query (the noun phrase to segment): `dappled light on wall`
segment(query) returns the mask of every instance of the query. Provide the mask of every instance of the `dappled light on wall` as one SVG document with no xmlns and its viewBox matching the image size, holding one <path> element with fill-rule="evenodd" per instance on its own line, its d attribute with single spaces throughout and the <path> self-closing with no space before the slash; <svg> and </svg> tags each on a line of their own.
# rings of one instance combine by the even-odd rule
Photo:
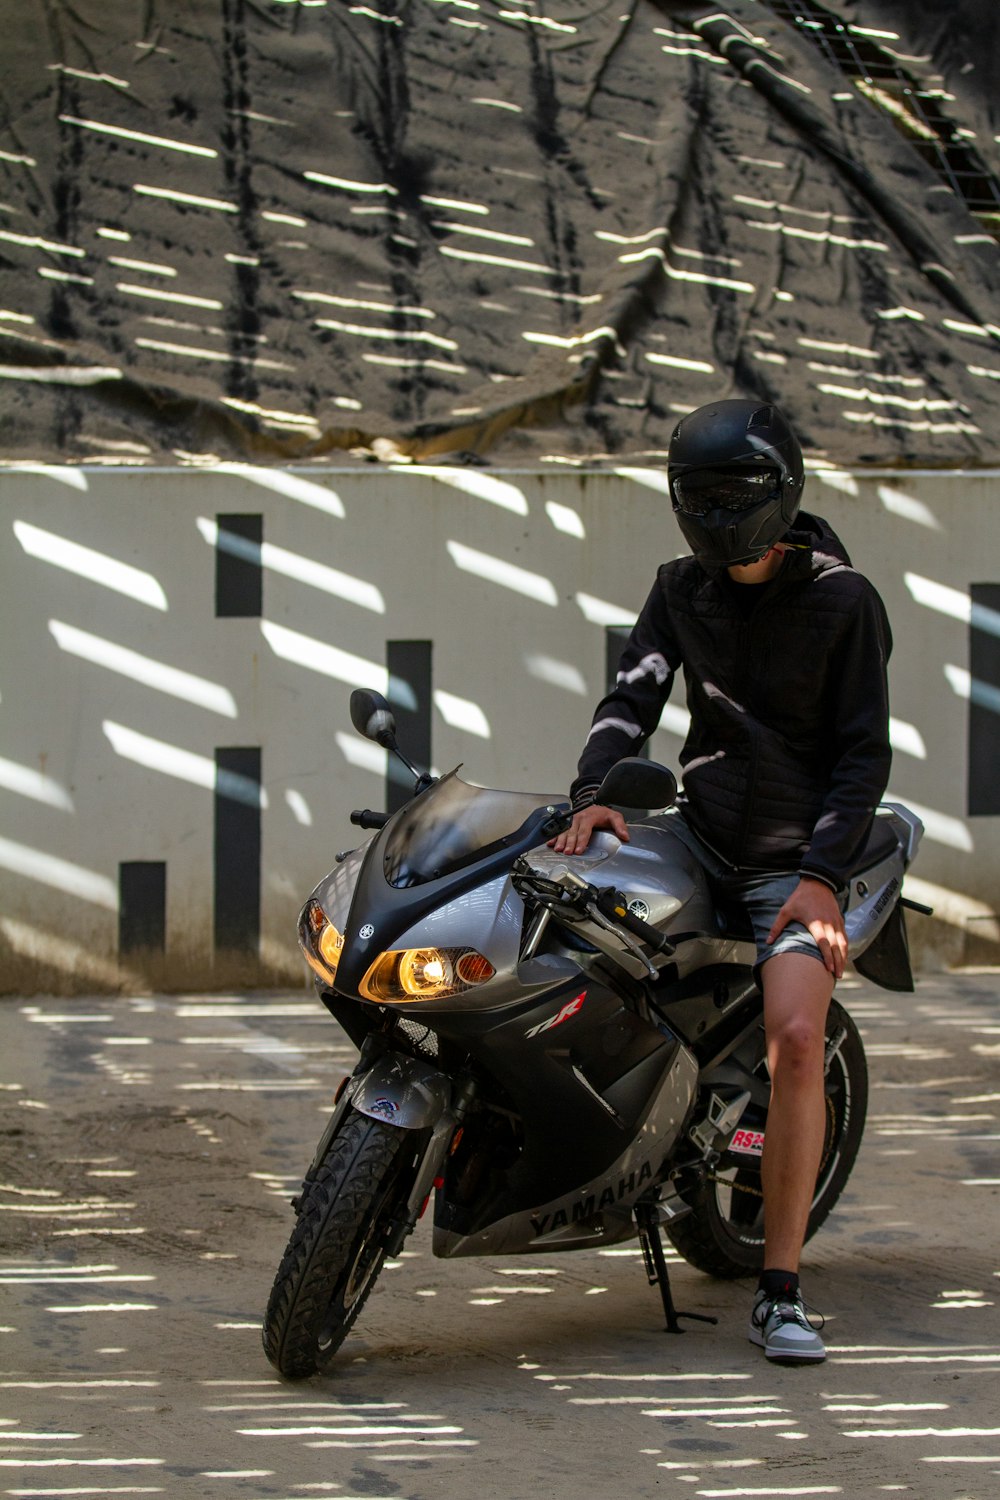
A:
<svg viewBox="0 0 1000 1500">
<path fill-rule="evenodd" d="M 30 523 L 15 520 L 14 533 L 27 555 L 115 591 L 158 610 L 167 611 L 168 605 L 163 589 L 151 574 L 84 545 L 46 531 Z"/>
<path fill-rule="evenodd" d="M 0 850 L 0 951 L 11 988 L 103 988 L 126 984 L 226 984 L 245 983 L 302 983 L 294 923 L 304 895 L 340 849 L 358 841 L 347 820 L 353 806 L 396 811 L 413 791 L 410 771 L 352 728 L 348 697 L 359 686 L 385 695 L 396 718 L 399 744 L 421 771 L 464 766 L 464 778 L 480 786 L 526 790 L 567 788 L 596 702 L 614 680 L 622 645 L 661 563 L 685 550 L 670 509 L 664 468 L 625 464 L 608 473 L 484 473 L 410 465 L 308 476 L 232 465 L 191 475 L 87 470 L 85 489 L 46 470 L 0 476 L 14 544 L 4 553 L 4 589 L 17 625 L 0 682 L 4 729 L 0 774 L 5 823 Z M 996 747 L 1000 733 L 999 585 L 975 580 L 980 561 L 992 555 L 996 509 L 991 478 L 863 470 L 813 463 L 806 505 L 825 514 L 884 595 L 894 633 L 891 798 L 912 808 L 927 828 L 914 898 L 937 908 L 934 920 L 912 918 L 911 941 L 989 959 L 995 926 L 993 843 Z M 677 769 L 691 721 L 679 680 L 644 753 Z"/>
</svg>

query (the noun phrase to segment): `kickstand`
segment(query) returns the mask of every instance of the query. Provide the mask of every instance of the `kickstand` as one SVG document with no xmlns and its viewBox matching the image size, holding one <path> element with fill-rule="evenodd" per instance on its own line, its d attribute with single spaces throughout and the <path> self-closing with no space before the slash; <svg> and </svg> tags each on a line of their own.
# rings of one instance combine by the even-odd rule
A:
<svg viewBox="0 0 1000 1500">
<path fill-rule="evenodd" d="M 661 1240 L 659 1219 L 655 1203 L 641 1203 L 635 1206 L 635 1215 L 648 1278 L 650 1285 L 658 1284 L 666 1320 L 666 1332 L 681 1333 L 685 1331 L 680 1325 L 681 1318 L 713 1324 L 718 1322 L 717 1317 L 690 1312 L 680 1312 L 675 1307 L 670 1286 L 668 1270 Z"/>
</svg>

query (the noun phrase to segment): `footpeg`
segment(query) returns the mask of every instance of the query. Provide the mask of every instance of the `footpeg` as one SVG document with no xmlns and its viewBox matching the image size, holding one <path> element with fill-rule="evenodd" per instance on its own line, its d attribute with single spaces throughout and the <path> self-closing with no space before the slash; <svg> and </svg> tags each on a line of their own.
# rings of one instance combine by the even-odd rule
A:
<svg viewBox="0 0 1000 1500">
<path fill-rule="evenodd" d="M 704 1158 L 716 1156 L 727 1148 L 730 1136 L 742 1117 L 752 1097 L 750 1092 L 746 1091 L 727 1104 L 716 1093 L 712 1094 L 706 1117 L 689 1130 L 689 1137 Z"/>
</svg>

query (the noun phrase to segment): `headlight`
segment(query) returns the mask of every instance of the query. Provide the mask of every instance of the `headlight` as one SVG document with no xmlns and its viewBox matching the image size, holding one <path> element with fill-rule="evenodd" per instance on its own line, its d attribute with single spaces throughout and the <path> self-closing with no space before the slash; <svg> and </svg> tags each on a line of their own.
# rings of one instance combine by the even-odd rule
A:
<svg viewBox="0 0 1000 1500">
<path fill-rule="evenodd" d="M 314 971 L 323 982 L 333 984 L 344 943 L 344 937 L 330 922 L 319 903 L 312 899 L 304 908 L 299 921 L 298 940 L 304 956 Z"/>
<path fill-rule="evenodd" d="M 360 993 L 366 998 L 379 1003 L 405 1003 L 422 1000 L 442 999 L 457 995 L 492 978 L 496 971 L 490 961 L 475 950 L 467 948 L 428 948 L 385 952 L 371 965 L 359 987 Z"/>
</svg>

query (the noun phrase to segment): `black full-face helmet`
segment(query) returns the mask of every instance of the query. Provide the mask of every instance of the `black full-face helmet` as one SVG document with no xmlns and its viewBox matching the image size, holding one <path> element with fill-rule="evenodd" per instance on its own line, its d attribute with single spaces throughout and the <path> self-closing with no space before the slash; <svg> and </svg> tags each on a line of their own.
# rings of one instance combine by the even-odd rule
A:
<svg viewBox="0 0 1000 1500">
<path fill-rule="evenodd" d="M 668 458 L 668 475 L 672 504 L 680 529 L 698 561 L 709 571 L 759 560 L 788 531 L 798 512 L 804 481 L 802 451 L 784 415 L 772 404 L 741 398 L 707 404 L 682 418 L 671 437 Z"/>
</svg>

